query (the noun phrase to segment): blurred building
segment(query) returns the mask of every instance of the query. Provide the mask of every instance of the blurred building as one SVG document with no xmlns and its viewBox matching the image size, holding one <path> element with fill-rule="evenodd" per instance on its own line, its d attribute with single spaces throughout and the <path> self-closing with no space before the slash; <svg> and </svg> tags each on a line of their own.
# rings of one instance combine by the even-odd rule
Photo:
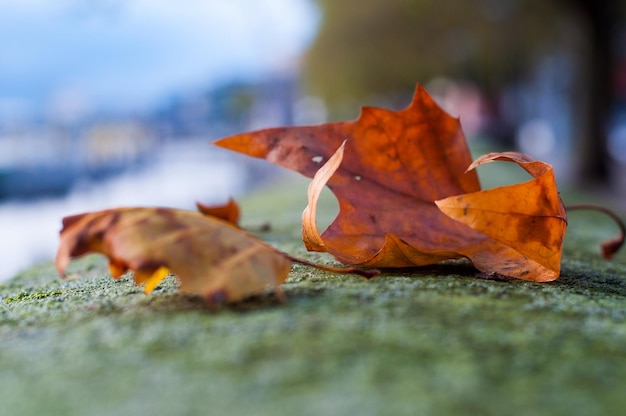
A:
<svg viewBox="0 0 626 416">
<path fill-rule="evenodd" d="M 298 101 L 299 94 L 296 78 L 290 75 L 268 79 L 254 83 L 230 83 L 214 89 L 182 95 L 171 99 L 168 105 L 142 116 L 90 116 L 88 120 L 78 119 L 71 123 L 39 122 L 23 123 L 19 126 L 0 128 L 0 199 L 15 198 L 30 198 L 63 194 L 82 181 L 97 181 L 149 162 L 166 142 L 202 139 L 208 142 L 222 136 L 259 128 L 293 124 L 296 109 L 300 109 L 297 119 L 303 122 L 303 114 L 311 108 Z"/>
<path fill-rule="evenodd" d="M 97 180 L 119 172 L 131 165 L 137 163 L 145 157 L 153 146 L 154 139 L 148 126 L 138 121 L 130 120 L 101 120 L 84 126 L 69 128 L 63 128 L 50 125 L 24 126 L 17 130 L 0 132 L 0 198 L 28 198 L 55 195 L 65 193 L 76 183 L 81 180 Z"/>
<path fill-rule="evenodd" d="M 151 124 L 163 139 L 169 140 L 203 136 L 215 138 L 236 132 L 266 127 L 292 124 L 294 120 L 294 106 L 299 94 L 297 81 L 294 76 L 274 77 L 254 83 L 246 82 L 232 82 L 216 88 L 179 97 L 172 98 L 169 104 L 154 113 L 150 119 Z"/>
</svg>

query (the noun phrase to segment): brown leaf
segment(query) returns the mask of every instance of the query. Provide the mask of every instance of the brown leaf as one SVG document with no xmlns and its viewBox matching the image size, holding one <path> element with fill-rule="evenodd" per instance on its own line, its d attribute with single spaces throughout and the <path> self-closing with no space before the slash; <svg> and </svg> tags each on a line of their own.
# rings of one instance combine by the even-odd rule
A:
<svg viewBox="0 0 626 416">
<path fill-rule="evenodd" d="M 418 86 L 410 107 L 397 112 L 365 106 L 356 121 L 332 123 L 315 126 L 272 128 L 230 137 L 215 142 L 219 146 L 262 158 L 312 177 L 319 171 L 309 189 L 309 205 L 303 214 L 303 237 L 308 249 L 329 252 L 344 263 L 366 266 L 387 267 L 401 267 L 427 265 L 451 258 L 468 257 L 479 270 L 528 280 L 541 281 L 553 280 L 559 276 L 559 262 L 566 220 L 549 165 L 528 160 L 524 155 L 509 153 L 489 158 L 515 161 L 536 177 L 531 183 L 532 195 L 515 193 L 526 192 L 526 188 L 499 188 L 481 199 L 495 206 L 508 203 L 510 199 L 537 208 L 531 220 L 518 222 L 515 210 L 499 221 L 513 224 L 511 233 L 486 230 L 489 220 L 472 222 L 452 212 L 455 206 L 448 198 L 466 195 L 473 203 L 482 198 L 468 196 L 481 191 L 474 169 L 466 170 L 472 160 L 458 120 L 442 111 L 423 88 Z M 315 224 L 315 201 L 326 183 L 339 200 L 339 213 L 331 225 L 320 235 Z M 516 235 L 522 238 L 538 238 L 535 246 L 510 242 Z M 474 211 L 493 218 L 492 210 L 483 206 Z M 434 201 L 439 201 L 449 213 L 439 209 Z M 460 203 L 469 203 L 461 198 Z"/>
<path fill-rule="evenodd" d="M 269 287 L 275 288 L 285 280 L 290 270 L 291 259 L 260 240 L 227 222 L 190 211 L 158 208 L 121 208 L 72 216 L 64 218 L 60 244 L 56 258 L 56 266 L 60 274 L 64 273 L 71 259 L 94 251 L 108 256 L 110 269 L 113 277 L 118 278 L 129 269 L 134 271 L 134 279 L 137 284 L 145 284 L 145 291 L 150 293 L 171 271 L 179 279 L 181 291 L 202 296 L 209 302 L 236 301 L 252 295 L 261 293 Z"/>
<path fill-rule="evenodd" d="M 196 201 L 196 204 L 198 211 L 205 215 L 216 217 L 224 220 L 232 224 L 237 225 L 239 224 L 240 214 L 240 210 L 239 206 L 233 198 L 229 198 L 228 203 L 221 205 L 206 205 Z"/>
</svg>

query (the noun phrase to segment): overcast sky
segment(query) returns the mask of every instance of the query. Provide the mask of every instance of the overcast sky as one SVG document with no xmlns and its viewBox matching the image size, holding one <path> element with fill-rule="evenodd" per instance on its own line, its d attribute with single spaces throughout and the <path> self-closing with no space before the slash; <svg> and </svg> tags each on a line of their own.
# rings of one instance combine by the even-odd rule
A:
<svg viewBox="0 0 626 416">
<path fill-rule="evenodd" d="M 67 103 L 81 105 L 90 110 L 100 108 L 137 109 L 154 104 L 173 92 L 212 84 L 238 76 L 257 76 L 274 70 L 294 61 L 313 39 L 319 16 L 310 0 L 11 0 L 0 0 L 0 117 L 20 117 L 35 112 L 44 113 Z"/>
</svg>

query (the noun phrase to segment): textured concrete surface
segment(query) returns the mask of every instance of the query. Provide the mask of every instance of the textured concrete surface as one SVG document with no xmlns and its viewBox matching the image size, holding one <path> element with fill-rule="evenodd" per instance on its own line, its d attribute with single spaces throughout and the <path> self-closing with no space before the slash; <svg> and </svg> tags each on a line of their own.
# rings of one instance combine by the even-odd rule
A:
<svg viewBox="0 0 626 416">
<path fill-rule="evenodd" d="M 385 414 L 580 415 L 624 413 L 626 404 L 626 254 L 622 252 L 611 263 L 599 259 L 597 243 L 615 233 L 614 225 L 596 214 L 572 214 L 564 254 L 562 276 L 557 282 L 539 284 L 520 281 L 490 281 L 475 279 L 475 271 L 464 262 L 386 273 L 369 281 L 355 276 L 339 276 L 296 265 L 283 289 L 288 299 L 283 305 L 272 294 L 213 310 L 206 309 L 200 300 L 177 294 L 175 279 L 169 278 L 148 296 L 126 278 L 116 282 L 107 276 L 105 260 L 95 255 L 74 262 L 69 270 L 81 278 L 60 282 L 51 263 L 32 268 L 0 286 L 0 414 L 23 415 L 220 414 L 247 415 L 376 415 Z M 299 239 L 299 216 L 305 204 L 306 181 L 297 179 L 243 200 L 244 225 L 252 227 L 267 221 L 272 229 L 259 235 L 284 251 L 312 260 L 336 264 L 328 255 L 306 253 Z M 333 219 L 334 201 L 327 196 L 322 203 L 321 222 Z"/>
</svg>

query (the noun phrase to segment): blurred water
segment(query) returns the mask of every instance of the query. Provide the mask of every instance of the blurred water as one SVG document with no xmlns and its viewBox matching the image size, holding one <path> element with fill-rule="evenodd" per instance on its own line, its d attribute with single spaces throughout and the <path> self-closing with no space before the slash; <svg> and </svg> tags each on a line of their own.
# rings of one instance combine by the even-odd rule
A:
<svg viewBox="0 0 626 416">
<path fill-rule="evenodd" d="M 83 183 L 65 197 L 33 201 L 0 202 L 0 281 L 11 278 L 21 270 L 37 263 L 53 259 L 58 245 L 62 218 L 67 215 L 122 206 L 158 206 L 194 209 L 196 200 L 208 204 L 224 202 L 231 196 L 239 196 L 253 184 L 273 173 L 269 164 L 258 164 L 254 160 L 209 146 L 205 140 L 191 141 L 168 144 L 158 151 L 151 162 L 141 168 L 110 179 L 104 182 L 91 184 Z"/>
</svg>

